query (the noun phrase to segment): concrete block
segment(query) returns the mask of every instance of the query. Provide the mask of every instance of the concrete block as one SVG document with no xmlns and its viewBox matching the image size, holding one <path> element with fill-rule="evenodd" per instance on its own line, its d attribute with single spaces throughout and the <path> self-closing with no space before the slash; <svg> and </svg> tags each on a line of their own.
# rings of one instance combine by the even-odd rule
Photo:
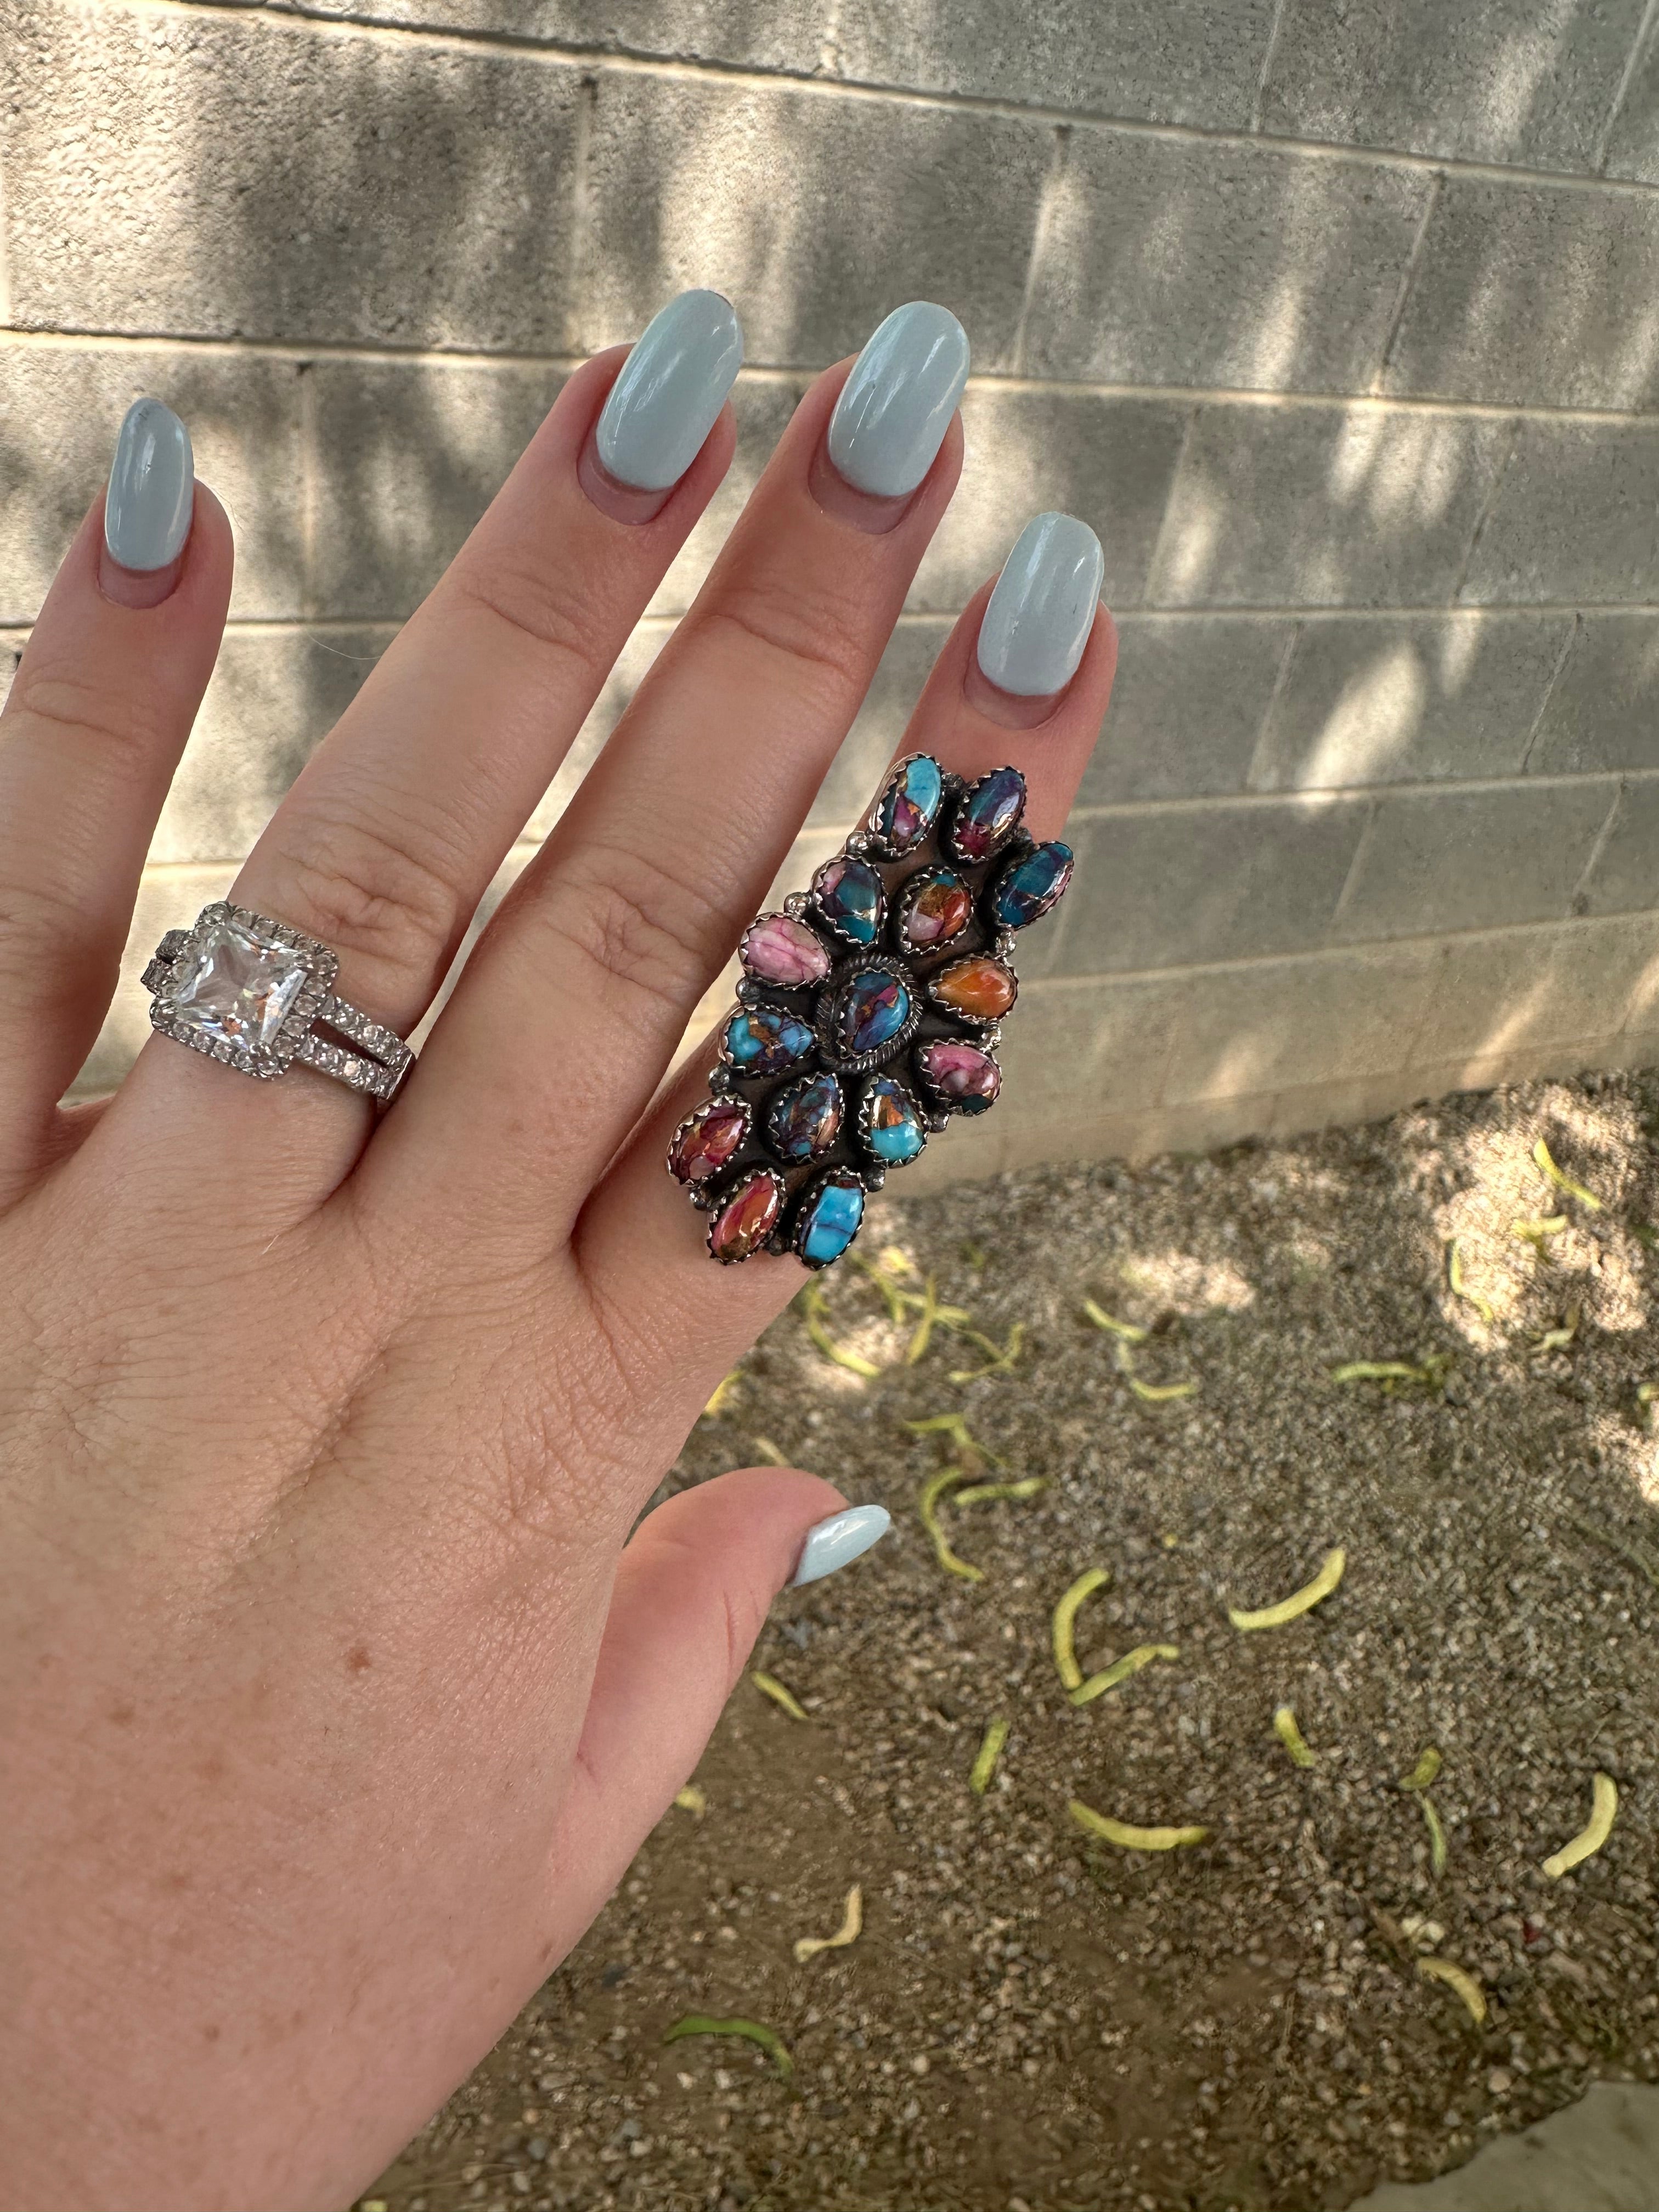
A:
<svg viewBox="0 0 1659 2212">
<path fill-rule="evenodd" d="M 1577 617 L 1573 641 L 1549 695 L 1528 761 L 1533 773 L 1566 774 L 1620 769 L 1659 769 L 1659 616 L 1644 611 L 1629 613 L 1589 613 Z"/>
<path fill-rule="evenodd" d="M 1078 975 L 1156 969 L 1301 951 L 1322 942 L 1349 871 L 1366 810 L 1358 802 L 1288 799 L 1283 801 L 1139 808 L 1079 819 L 1075 825 L 1076 878 L 1060 909 L 1060 938 L 1050 963 L 1058 972 Z"/>
<path fill-rule="evenodd" d="M 1457 416 L 1356 404 L 1352 406 L 1213 404 L 1197 410 L 1169 503 L 1147 589 L 1148 604 L 1161 606 L 1240 605 L 1254 606 L 1425 605 L 1451 596 L 1509 438 L 1508 426 L 1495 418 Z"/>
<path fill-rule="evenodd" d="M 1408 1046 L 1411 1062 L 1427 1066 L 1456 1060 L 1488 1060 L 1617 1033 L 1631 1013 L 1639 988 L 1659 958 L 1659 916 L 1650 913 L 1606 922 L 1578 923 L 1540 930 L 1468 936 L 1434 948 L 1422 1020 Z"/>
<path fill-rule="evenodd" d="M 322 631 L 297 628 L 234 632 L 227 637 L 151 845 L 149 860 L 173 864 L 240 863 L 310 754 L 338 719 L 390 639 L 390 630 Z"/>
<path fill-rule="evenodd" d="M 849 79 L 1224 130 L 1247 128 L 1273 17 L 1272 0 L 1231 0 L 1221 9 L 1205 0 L 1033 0 L 1016 9 L 998 0 L 960 0 L 948 9 L 894 6 L 890 0 L 844 0 L 836 20 L 836 73 Z"/>
<path fill-rule="evenodd" d="M 1659 424 L 1562 422 L 1534 420 L 1520 424 L 1498 488 L 1456 596 L 1467 603 L 1645 604 L 1651 599 L 1659 564 Z"/>
<path fill-rule="evenodd" d="M 1045 221 L 1022 365 L 1036 375 L 1270 390 L 1365 390 L 1380 361 L 1431 185 L 1422 173 L 1274 150 L 1264 145 L 1162 140 L 1108 130 L 1074 131 L 1045 201 Z"/>
<path fill-rule="evenodd" d="M 522 41 L 540 41 L 594 54 L 643 55 L 809 74 L 822 70 L 833 10 L 829 0 L 678 0 L 670 7 L 651 0 L 606 0 L 598 7 L 585 0 L 265 0 L 265 3 L 313 17 L 392 24 L 414 28 L 501 34 Z"/>
<path fill-rule="evenodd" d="M 1403 1048 L 1420 1018 L 1433 962 L 1427 947 L 1388 947 L 1209 971 L 1189 978 L 1164 1091 L 1164 1103 L 1176 1107 L 1207 1097 L 1269 1095 L 1296 1087 L 1380 1076 L 1401 1065 Z"/>
<path fill-rule="evenodd" d="M 550 60 L 491 49 L 375 36 L 270 14 L 101 7 L 79 0 L 37 0 L 14 20 L 9 41 L 12 109 L 6 161 L 13 319 L 19 326 L 562 351 L 574 342 L 575 154 L 582 72 Z"/>
<path fill-rule="evenodd" d="M 1599 780 L 1581 784 L 1524 785 L 1385 798 L 1378 802 L 1333 934 L 1337 940 L 1351 942 L 1565 918 L 1616 793 L 1616 785 Z"/>
<path fill-rule="evenodd" d="M 1494 182 L 1458 176 L 1446 180 L 1430 222 L 1384 379 L 1389 393 L 1564 407 L 1632 408 L 1650 407 L 1659 387 L 1659 325 L 1632 307 L 1659 289 L 1659 202 L 1652 194 Z"/>
<path fill-rule="evenodd" d="M 1290 621 L 1248 617 L 1145 616 L 1130 612 L 1121 623 L 1118 669 L 1105 728 L 1079 793 L 1079 803 L 1091 805 L 1243 792 L 1253 753 L 1294 626 Z"/>
<path fill-rule="evenodd" d="M 1659 40 L 1650 35 L 1643 43 L 1616 113 L 1611 120 L 1603 165 L 1607 176 L 1659 184 Z"/>
<path fill-rule="evenodd" d="M 969 386 L 962 409 L 969 458 L 959 489 L 920 570 L 908 602 L 916 609 L 957 611 L 983 580 L 997 573 L 1027 519 L 1036 512 L 1060 509 L 1089 521 L 1101 539 L 1106 560 L 1102 596 L 1115 610 L 1141 604 L 1177 465 L 1188 410 L 1179 403 L 984 386 Z"/>
<path fill-rule="evenodd" d="M 101 494 L 122 418 L 133 398 L 148 392 L 164 400 L 189 423 L 199 477 L 213 488 L 232 518 L 237 538 L 232 616 L 278 617 L 299 613 L 303 594 L 300 379 L 293 364 L 253 356 L 228 356 L 170 347 L 106 347 L 0 342 L 0 623 L 30 623 L 91 501 Z"/>
<path fill-rule="evenodd" d="M 750 361 L 817 366 L 857 350 L 888 311 L 911 297 L 936 299 L 963 319 L 981 369 L 1012 361 L 1042 187 L 1052 159 L 1052 129 L 979 111 L 744 85 L 727 78 L 600 71 L 584 185 L 592 230 L 585 251 L 583 346 L 592 348 L 635 333 L 665 300 L 688 284 L 716 284 L 738 301 Z"/>
<path fill-rule="evenodd" d="M 1054 980 L 1023 986 L 1016 1012 L 1009 1020 L 1000 1054 L 1007 1073 L 1006 1103 L 1023 1114 L 1045 1117 L 1103 1116 L 1157 1105 L 1163 1093 L 1164 1073 L 1188 984 L 1184 977 L 1140 980 Z"/>
<path fill-rule="evenodd" d="M 1573 624 L 1570 614 L 1501 615 L 1468 611 L 1440 616 L 1317 619 L 1304 623 L 1265 725 L 1249 781 L 1262 790 L 1347 787 L 1406 781 L 1503 777 L 1520 771 L 1534 724 Z"/>
<path fill-rule="evenodd" d="M 1583 890 L 1585 912 L 1595 915 L 1624 913 L 1659 905 L 1659 781 L 1645 779 L 1624 784 L 1607 835 Z"/>
<path fill-rule="evenodd" d="M 1261 105 L 1261 127 L 1269 133 L 1480 162 L 1588 172 L 1595 167 L 1599 141 L 1644 11 L 1638 0 L 1351 0 L 1339 9 L 1326 0 L 1285 0 Z"/>
</svg>

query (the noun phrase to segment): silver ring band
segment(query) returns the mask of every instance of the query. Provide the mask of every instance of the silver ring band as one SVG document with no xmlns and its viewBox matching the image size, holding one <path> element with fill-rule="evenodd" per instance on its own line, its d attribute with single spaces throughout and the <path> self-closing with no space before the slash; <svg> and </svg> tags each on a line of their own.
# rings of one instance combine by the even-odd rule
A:
<svg viewBox="0 0 1659 2212">
<path fill-rule="evenodd" d="M 332 993 L 339 957 L 330 947 L 279 921 L 220 901 L 204 908 L 190 929 L 166 932 L 141 980 L 151 994 L 150 1021 L 155 1030 L 240 1072 L 264 1080 L 280 1077 L 297 1061 L 386 1103 L 395 1095 L 415 1058 L 405 1041 Z"/>
</svg>

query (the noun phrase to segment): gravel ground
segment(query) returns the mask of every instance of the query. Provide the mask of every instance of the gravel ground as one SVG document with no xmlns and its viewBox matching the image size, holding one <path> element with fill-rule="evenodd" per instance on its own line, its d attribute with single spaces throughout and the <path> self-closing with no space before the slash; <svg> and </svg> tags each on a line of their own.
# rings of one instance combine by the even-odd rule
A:
<svg viewBox="0 0 1659 2212">
<path fill-rule="evenodd" d="M 1039 2212 L 1343 2207 L 1378 2180 L 1432 2175 L 1577 2096 L 1592 2078 L 1659 2079 L 1656 1728 L 1659 1721 L 1659 1474 L 1641 1384 L 1659 1372 L 1649 1311 L 1659 1261 L 1659 1078 L 1638 1075 L 1459 1097 L 1367 1127 L 1146 1167 L 1048 1170 L 878 1209 L 860 1250 L 915 1297 L 927 1279 L 998 1346 L 1024 1332 L 1008 1370 L 963 1381 L 988 1354 L 948 1323 L 908 1365 L 920 1309 L 890 1318 L 880 1285 L 846 1264 L 822 1284 L 830 1341 L 881 1369 L 866 1378 L 823 1357 L 795 1307 L 769 1334 L 690 1441 L 670 1488 L 775 1452 L 893 1508 L 894 1532 L 866 1563 L 780 1602 L 755 1658 L 799 1698 L 804 1723 L 741 1682 L 696 1776 L 704 1809 L 671 1809 L 597 1925 L 477 2074 L 370 2194 L 396 2212 L 444 2212 L 459 2204 L 771 2212 Z M 951 1540 L 982 1582 L 945 1572 L 915 1511 L 927 1475 L 963 1456 L 960 1440 L 902 1424 L 957 1412 L 1000 1480 L 1042 1479 L 1036 1496 L 941 1509 Z M 1081 1709 L 1068 1704 L 1050 1651 L 1051 1609 L 1075 1576 L 1097 1564 L 1111 1576 L 1077 1619 L 1085 1672 L 1150 1641 L 1179 1650 Z M 1067 1814 L 1073 1797 L 1131 1823 L 1205 1826 L 1206 1843 L 1152 1855 L 1089 1839 Z M 1337 1593 L 1286 1626 L 1245 1635 L 1226 1616 L 1296 1590 L 1339 1544 L 1348 1564 Z M 1540 1863 L 1584 1826 L 1598 1769 L 1622 1796 L 1609 1845 L 1558 1882 Z M 792 2079 L 742 2039 L 662 2038 L 692 2011 L 767 2022 L 793 2053 Z M 1444 1761 L 1431 1794 L 1447 1848 L 1437 1877 L 1420 1796 L 1399 1781 L 1431 1744 Z M 793 1939 L 834 1933 L 854 1882 L 865 1903 L 858 1941 L 796 1964 Z M 1487 2010 L 1478 2027 L 1455 1988 L 1419 1972 L 1427 1954 L 1474 1976 Z M 989 1790 L 968 1786 L 985 1729 L 999 1715 L 1011 1729 Z M 1402 1361 L 1422 1380 L 1338 1382 L 1334 1366 Z M 1298 1769 L 1272 1731 L 1290 1703 L 1316 1761 Z M 1539 1137 L 1600 1209 L 1548 1182 L 1532 1155 Z M 1148 1334 L 1133 1346 L 1085 1317 L 1084 1298 Z M 1141 1400 L 1130 1382 L 1197 1386 L 1188 1397 Z M 1528 1240 L 1512 1222 L 1564 1219 Z"/>
</svg>

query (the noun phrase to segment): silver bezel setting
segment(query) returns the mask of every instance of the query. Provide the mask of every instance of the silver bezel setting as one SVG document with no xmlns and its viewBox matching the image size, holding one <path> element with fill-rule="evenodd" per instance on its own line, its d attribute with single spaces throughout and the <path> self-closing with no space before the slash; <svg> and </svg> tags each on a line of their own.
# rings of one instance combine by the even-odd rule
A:
<svg viewBox="0 0 1659 2212">
<path fill-rule="evenodd" d="M 915 763 L 933 757 L 915 750 L 896 760 L 870 809 L 864 825 L 864 840 L 868 853 L 884 860 L 896 860 L 908 858 L 935 830 L 944 811 L 952 800 L 951 781 L 934 760 L 933 766 L 939 770 L 941 784 L 940 799 L 917 836 L 906 844 L 898 844 L 882 830 L 879 819 L 890 793 Z"/>
<path fill-rule="evenodd" d="M 868 1183 L 856 1169 L 837 1165 L 814 1176 L 805 1186 L 798 1200 L 789 1234 L 789 1248 L 809 1271 L 817 1272 L 833 1265 L 850 1249 L 861 1232 L 867 1207 Z M 810 1258 L 804 1249 L 805 1237 L 817 1198 L 829 1187 L 856 1188 L 860 1192 L 860 1210 L 859 1222 L 848 1243 L 834 1260 L 819 1261 Z"/>
<path fill-rule="evenodd" d="M 152 995 L 149 1015 L 153 1030 L 237 1072 L 264 1081 L 280 1078 L 298 1062 L 386 1103 L 395 1094 L 414 1059 L 405 1041 L 332 993 L 340 957 L 330 946 L 281 920 L 222 901 L 204 906 L 189 929 L 166 932 L 140 980 Z M 192 960 L 210 933 L 226 925 L 237 928 L 263 948 L 289 955 L 305 972 L 304 980 L 273 1038 L 246 1048 L 208 1035 L 177 1012 L 176 995 Z M 319 1023 L 348 1042 L 339 1045 L 316 1033 Z"/>
<path fill-rule="evenodd" d="M 896 957 L 920 961 L 930 960 L 960 943 L 972 929 L 979 905 L 961 866 L 950 860 L 927 863 L 908 878 L 891 903 L 890 938 Z M 921 896 L 941 874 L 954 878 L 969 894 L 968 915 L 962 926 L 950 936 L 925 945 L 910 944 L 906 933 L 909 915 Z"/>
<path fill-rule="evenodd" d="M 805 1015 L 759 995 L 743 994 L 722 1024 L 719 1049 L 720 1066 L 732 1076 L 759 1080 L 782 1079 L 806 1068 L 811 1065 L 816 1044 L 816 1033 L 812 1022 Z M 728 1039 L 732 1023 L 740 1016 L 765 1012 L 799 1022 L 812 1040 L 800 1054 L 778 1067 L 764 1068 L 737 1060 L 731 1053 Z"/>
<path fill-rule="evenodd" d="M 991 1110 L 1000 1097 L 1003 1069 L 989 1036 L 976 1036 L 970 1038 L 930 1038 L 927 1043 L 963 1043 L 982 1054 L 998 1070 L 998 1089 L 990 1097 L 967 1102 L 947 1092 L 928 1078 L 924 1060 L 925 1046 L 915 1054 L 915 1076 L 925 1102 L 947 1113 L 973 1119 Z"/>
<path fill-rule="evenodd" d="M 862 854 L 851 849 L 853 841 L 848 840 L 848 848 L 831 856 L 814 873 L 806 902 L 812 916 L 840 942 L 859 951 L 874 952 L 879 949 L 887 919 L 889 902 L 878 870 Z M 824 907 L 822 902 L 822 879 L 831 867 L 849 863 L 866 868 L 878 885 L 878 901 L 872 933 L 867 940 L 855 936 Z"/>
<path fill-rule="evenodd" d="M 915 1152 L 902 1160 L 892 1160 L 878 1152 L 872 1141 L 872 1123 L 874 1101 L 875 1080 L 864 1084 L 854 1127 L 860 1148 L 876 1172 L 884 1174 L 910 1165 L 925 1150 L 930 1131 L 928 1113 L 924 1103 L 909 1084 L 887 1071 L 878 1071 L 877 1079 L 890 1079 L 908 1099 L 915 1109 L 922 1139 Z"/>
<path fill-rule="evenodd" d="M 781 1237 L 787 1201 L 787 1190 L 781 1174 L 773 1167 L 751 1165 L 742 1170 L 708 1204 L 710 1218 L 706 1241 L 710 1255 L 722 1265 L 739 1265 L 753 1254 L 726 1255 L 714 1249 L 714 1237 L 720 1212 L 750 1183 L 762 1176 L 769 1179 L 778 1196 L 778 1205 L 771 1231 L 754 1249 L 782 1249 Z"/>
<path fill-rule="evenodd" d="M 993 1032 L 1012 1009 L 1018 994 L 1018 979 L 1011 960 L 995 951 L 969 953 L 945 962 L 939 968 L 930 972 L 924 983 L 929 1004 L 952 1018 L 968 1024 L 981 1033 Z M 1008 975 L 1012 987 L 1008 1005 L 995 1015 L 979 1015 L 950 1004 L 939 997 L 937 986 L 954 969 L 967 963 L 983 959 L 992 962 Z"/>
<path fill-rule="evenodd" d="M 951 807 L 939 842 L 947 859 L 963 867 L 979 867 L 996 860 L 1023 827 L 1026 802 L 1024 779 L 1018 770 L 1006 764 L 964 782 Z M 955 839 L 957 822 L 971 805 L 976 791 L 993 776 L 1012 774 L 1019 778 L 1021 788 L 1020 803 L 1013 817 L 983 854 L 971 857 L 961 852 Z"/>
<path fill-rule="evenodd" d="M 826 1157 L 835 1146 L 846 1122 L 848 1109 L 847 1092 L 836 1072 L 827 1067 L 810 1068 L 784 1079 L 769 1097 L 759 1127 L 762 1139 L 774 1155 L 788 1169 L 809 1167 Z M 827 1142 L 799 1158 L 786 1152 L 777 1139 L 773 1126 L 774 1119 L 783 1102 L 803 1085 L 826 1080 L 834 1088 L 837 1101 L 836 1124 Z"/>
</svg>

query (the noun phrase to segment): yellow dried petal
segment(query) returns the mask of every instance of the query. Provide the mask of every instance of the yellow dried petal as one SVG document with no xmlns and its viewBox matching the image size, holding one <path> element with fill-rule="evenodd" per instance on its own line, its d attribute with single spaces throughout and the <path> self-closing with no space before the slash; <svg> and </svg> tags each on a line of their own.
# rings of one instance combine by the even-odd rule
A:
<svg viewBox="0 0 1659 2212">
<path fill-rule="evenodd" d="M 1601 1850 L 1611 1834 L 1618 1808 L 1618 1790 L 1613 1778 L 1599 1770 L 1593 1778 L 1591 1816 L 1586 1826 L 1563 1848 L 1542 1863 L 1542 1871 L 1549 1879 L 1556 1880 Z"/>
<path fill-rule="evenodd" d="M 1328 1553 L 1319 1572 L 1312 1581 L 1279 1603 L 1256 1611 L 1242 1611 L 1229 1607 L 1228 1616 L 1235 1628 L 1246 1632 L 1279 1627 L 1306 1613 L 1332 1594 L 1342 1581 L 1346 1563 L 1346 1553 L 1340 1546 Z"/>
<path fill-rule="evenodd" d="M 1483 1321 L 1490 1327 L 1495 1320 L 1495 1310 L 1490 1300 L 1468 1285 L 1463 1277 L 1461 1249 L 1458 1240 L 1454 1238 L 1448 1248 L 1448 1268 L 1449 1286 L 1455 1296 L 1474 1305 Z"/>
<path fill-rule="evenodd" d="M 1464 1968 L 1443 1959 L 1431 1957 L 1418 1960 L 1419 1976 L 1440 1981 L 1453 1989 L 1462 2001 L 1476 2025 L 1484 2024 L 1487 2012 L 1486 2002 L 1479 1982 Z"/>
<path fill-rule="evenodd" d="M 1107 1668 L 1088 1678 L 1069 1692 L 1069 1701 L 1075 1706 L 1081 1706 L 1122 1683 L 1157 1660 L 1174 1661 L 1179 1657 L 1178 1647 L 1162 1644 L 1137 1646 Z"/>
<path fill-rule="evenodd" d="M 751 1448 L 759 1460 L 776 1466 L 789 1466 L 791 1462 L 788 1457 L 774 1440 L 763 1435 L 756 1435 L 751 1437 Z"/>
<path fill-rule="evenodd" d="M 1443 1756 L 1438 1747 L 1431 1742 L 1424 1747 L 1412 1770 L 1400 1779 L 1399 1786 L 1404 1790 L 1413 1791 L 1427 1790 L 1441 1772 Z"/>
<path fill-rule="evenodd" d="M 1097 1567 L 1086 1571 L 1068 1587 L 1056 1604 L 1052 1617 L 1052 1644 L 1056 1668 L 1063 1685 L 1070 1691 L 1080 1687 L 1084 1679 L 1074 1652 L 1074 1629 L 1077 1613 L 1086 1598 L 1109 1581 L 1108 1571 Z"/>
<path fill-rule="evenodd" d="M 1163 1403 L 1185 1399 L 1196 1394 L 1200 1385 L 1194 1381 L 1162 1386 L 1148 1385 L 1133 1374 L 1127 1377 L 1129 1388 L 1138 1399 L 1148 1403 Z"/>
<path fill-rule="evenodd" d="M 1082 1312 L 1097 1328 L 1131 1344 L 1140 1344 L 1148 1339 L 1149 1332 L 1147 1328 L 1119 1319 L 1109 1313 L 1091 1298 L 1086 1297 L 1082 1302 Z"/>
<path fill-rule="evenodd" d="M 1593 1211 L 1601 1210 L 1602 1201 L 1584 1186 L 1565 1174 L 1553 1159 L 1545 1139 L 1540 1135 L 1533 1149 L 1533 1158 L 1548 1180 L 1569 1195 Z"/>
<path fill-rule="evenodd" d="M 828 1328 L 828 1297 L 821 1285 L 808 1285 L 799 1295 L 805 1328 L 812 1344 L 829 1362 L 868 1380 L 878 1376 L 882 1370 L 863 1355 L 837 1343 Z"/>
<path fill-rule="evenodd" d="M 988 1726 L 969 1778 L 970 1790 L 982 1796 L 988 1790 L 1009 1734 L 1010 1724 L 1005 1717 L 1000 1716 L 993 1718 Z"/>
<path fill-rule="evenodd" d="M 972 1469 L 952 1466 L 937 1473 L 924 1482 L 918 1498 L 918 1514 L 933 1545 L 939 1564 L 949 1572 L 972 1583 L 984 1580 L 984 1571 L 954 1553 L 938 1516 L 939 1502 L 956 1486 L 971 1480 Z"/>
<path fill-rule="evenodd" d="M 692 1813 L 698 1819 L 703 1817 L 707 1810 L 707 1800 L 703 1792 L 696 1785 L 688 1784 L 677 1793 L 674 1802 L 677 1807 Z"/>
<path fill-rule="evenodd" d="M 1437 1878 L 1444 1871 L 1447 1859 L 1447 1847 L 1443 1827 L 1432 1802 L 1425 1791 L 1419 1795 L 1419 1801 L 1430 1838 L 1431 1871 Z"/>
<path fill-rule="evenodd" d="M 1285 1704 L 1278 1707 L 1273 1714 L 1273 1730 L 1295 1765 L 1300 1768 L 1312 1768 L 1316 1763 L 1316 1756 L 1303 1737 L 1293 1708 Z"/>
<path fill-rule="evenodd" d="M 1031 1477 L 1015 1481 L 976 1484 L 956 1492 L 952 1501 L 958 1508 L 986 1502 L 1028 1500 L 1047 1488 L 1047 1478 Z"/>
<path fill-rule="evenodd" d="M 774 1676 L 763 1671 L 754 1671 L 750 1677 L 754 1686 L 795 1721 L 806 1722 L 809 1717 L 790 1691 Z"/>
<path fill-rule="evenodd" d="M 712 2035 L 740 2037 L 757 2044 L 772 2059 L 780 2075 L 786 2077 L 793 2073 L 793 2061 L 787 2049 L 775 2031 L 763 2024 L 740 2017 L 719 2018 L 700 2014 L 686 2014 L 673 2023 L 665 2033 L 665 2044 L 687 2037 Z"/>
<path fill-rule="evenodd" d="M 1085 1831 L 1124 1849 L 1144 1851 L 1164 1851 L 1200 1844 L 1208 1838 L 1210 1830 L 1203 1826 L 1163 1826 L 1144 1827 L 1124 1823 L 1103 1814 L 1079 1801 L 1073 1800 L 1068 1808 L 1073 1819 Z"/>
<path fill-rule="evenodd" d="M 741 1370 L 735 1368 L 723 1377 L 708 1401 L 700 1418 L 712 1419 L 720 1418 L 734 1401 L 741 1377 Z"/>
<path fill-rule="evenodd" d="M 822 1952 L 850 1945 L 862 1931 L 861 1887 L 855 1884 L 848 1892 L 846 1901 L 843 1921 L 836 1934 L 828 1938 L 803 1937 L 796 1940 L 793 1947 L 795 1961 L 802 1964 Z"/>
</svg>

